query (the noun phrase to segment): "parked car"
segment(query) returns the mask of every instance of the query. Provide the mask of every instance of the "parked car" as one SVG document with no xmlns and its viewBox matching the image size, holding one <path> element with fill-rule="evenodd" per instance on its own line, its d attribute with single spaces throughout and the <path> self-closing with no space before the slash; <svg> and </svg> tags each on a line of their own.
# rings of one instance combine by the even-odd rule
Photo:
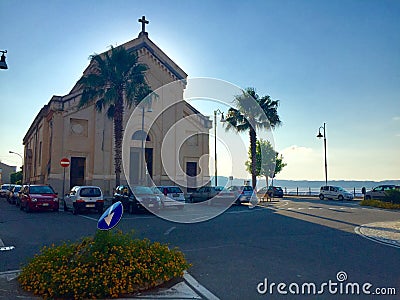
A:
<svg viewBox="0 0 400 300">
<path fill-rule="evenodd" d="M 185 202 L 185 197 L 184 193 L 180 187 L 176 186 L 157 186 L 158 189 L 167 197 L 173 200 L 183 203 Z"/>
<path fill-rule="evenodd" d="M 10 191 L 7 196 L 7 201 L 11 204 L 15 204 L 17 203 L 17 199 L 19 196 L 18 194 L 22 187 L 21 185 L 14 185 L 10 190 Z"/>
<path fill-rule="evenodd" d="M 169 207 L 176 207 L 179 209 L 183 209 L 185 204 L 185 200 L 184 195 L 182 198 L 183 193 L 179 187 L 178 188 L 180 191 L 178 193 L 179 196 L 174 199 L 169 196 L 168 195 L 168 188 L 158 187 L 155 186 L 151 188 L 154 194 L 158 196 L 160 198 L 161 202 L 161 206 L 162 208 Z M 164 192 L 166 193 L 164 195 L 163 191 Z"/>
<path fill-rule="evenodd" d="M 278 186 L 270 186 L 268 187 L 263 187 L 257 191 L 257 197 L 261 199 L 276 197 L 279 198 L 283 198 L 284 193 L 282 188 Z"/>
<path fill-rule="evenodd" d="M 20 209 L 26 211 L 26 212 L 42 210 L 49 210 L 58 211 L 59 207 L 59 202 L 57 194 L 54 190 L 50 185 L 42 185 L 37 184 L 33 185 L 25 185 L 21 188 L 20 193 Z"/>
<path fill-rule="evenodd" d="M 71 209 L 73 214 L 77 214 L 82 211 L 87 210 L 97 210 L 97 212 L 102 213 L 104 208 L 104 201 L 103 194 L 100 187 L 96 186 L 74 186 L 66 196 L 65 194 L 64 203 L 64 210 L 67 211 Z"/>
<path fill-rule="evenodd" d="M 156 211 L 161 208 L 161 201 L 160 197 L 153 193 L 150 187 L 140 186 L 133 186 L 132 191 L 128 185 L 122 185 L 117 187 L 112 200 L 113 204 L 114 203 L 120 200 L 123 205 L 125 210 L 127 210 L 132 214 L 141 211 L 145 210 Z"/>
<path fill-rule="evenodd" d="M 354 198 L 353 194 L 345 190 L 341 187 L 335 186 L 322 186 L 320 189 L 319 197 L 321 200 L 328 199 L 336 199 L 341 201 L 346 200 L 351 200 Z"/>
<path fill-rule="evenodd" d="M 234 192 L 228 190 L 221 186 L 204 186 L 199 188 L 190 195 L 189 200 L 189 201 L 193 203 L 206 201 L 211 199 L 212 200 L 208 203 L 211 205 L 212 204 L 224 202 L 233 202 L 235 196 Z"/>
<path fill-rule="evenodd" d="M 246 186 L 229 186 L 228 190 L 234 193 L 235 202 L 238 206 L 239 205 L 243 203 L 248 203 L 253 202 L 251 203 L 257 202 L 257 199 L 251 202 L 252 198 L 257 198 L 257 196 L 252 187 L 253 186 L 249 186 L 245 185 Z"/>
<path fill-rule="evenodd" d="M 6 198 L 6 195 L 7 193 L 13 185 L 11 184 L 5 184 L 1 185 L 0 193 L 0 197 L 5 198 Z"/>
<path fill-rule="evenodd" d="M 372 190 L 365 193 L 365 199 L 382 199 L 386 196 L 386 192 L 390 190 L 397 189 L 399 189 L 400 191 L 400 186 L 390 185 L 380 185 L 376 187 L 372 189 Z"/>
</svg>

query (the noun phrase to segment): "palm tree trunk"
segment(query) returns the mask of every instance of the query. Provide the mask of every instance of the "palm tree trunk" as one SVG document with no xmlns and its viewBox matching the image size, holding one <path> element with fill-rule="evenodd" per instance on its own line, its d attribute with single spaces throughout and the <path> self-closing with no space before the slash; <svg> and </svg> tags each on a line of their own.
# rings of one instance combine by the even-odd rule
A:
<svg viewBox="0 0 400 300">
<path fill-rule="evenodd" d="M 116 179 L 116 186 L 120 185 L 121 174 L 122 152 L 123 127 L 123 114 L 124 110 L 122 93 L 115 104 L 114 119 L 114 136 L 115 146 L 114 151 L 115 151 L 114 155 L 114 159 Z"/>
<path fill-rule="evenodd" d="M 250 126 L 249 134 L 250 138 L 251 158 L 251 164 L 252 182 L 252 186 L 254 190 L 255 190 L 257 182 L 257 171 L 256 152 L 256 143 L 257 139 L 256 132 L 254 128 Z"/>
</svg>

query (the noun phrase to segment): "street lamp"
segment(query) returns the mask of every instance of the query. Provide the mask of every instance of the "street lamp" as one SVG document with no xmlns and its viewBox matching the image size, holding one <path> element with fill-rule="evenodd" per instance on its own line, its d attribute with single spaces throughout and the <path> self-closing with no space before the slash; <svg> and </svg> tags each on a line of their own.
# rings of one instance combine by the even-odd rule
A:
<svg viewBox="0 0 400 300">
<path fill-rule="evenodd" d="M 144 103 L 141 108 L 142 108 L 142 115 L 141 134 L 141 155 L 142 153 L 140 168 L 141 184 L 144 185 L 144 170 L 146 170 L 145 163 L 145 152 L 144 141 L 145 141 L 147 137 L 147 133 L 144 130 L 144 124 L 145 106 L 146 106 Z M 151 104 L 147 102 L 147 112 L 152 112 Z"/>
<path fill-rule="evenodd" d="M 5 54 L 6 52 L 7 54 L 7 50 L 0 50 L 1 53 L 2 51 L 2 54 L 0 60 L 0 69 L 8 69 L 8 67 L 5 60 L 6 59 Z"/>
<path fill-rule="evenodd" d="M 220 123 L 221 122 L 225 122 L 224 116 L 223 112 L 219 109 L 218 109 L 214 111 L 214 131 L 215 147 L 214 151 L 215 165 L 215 186 L 219 185 L 218 184 L 217 174 L 217 114 L 219 115 L 220 113 L 221 117 Z"/>
<path fill-rule="evenodd" d="M 317 136 L 317 138 L 324 138 L 324 147 L 325 165 L 325 182 L 327 187 L 327 155 L 326 137 L 326 125 L 324 122 L 324 125 L 319 127 L 319 132 Z M 321 129 L 323 129 L 323 134 L 321 134 Z"/>
<path fill-rule="evenodd" d="M 20 156 L 20 157 L 22 161 L 22 166 L 24 161 L 24 160 L 21 154 L 14 152 L 10 150 L 9 153 L 11 154 L 15 154 L 19 156 Z"/>
</svg>

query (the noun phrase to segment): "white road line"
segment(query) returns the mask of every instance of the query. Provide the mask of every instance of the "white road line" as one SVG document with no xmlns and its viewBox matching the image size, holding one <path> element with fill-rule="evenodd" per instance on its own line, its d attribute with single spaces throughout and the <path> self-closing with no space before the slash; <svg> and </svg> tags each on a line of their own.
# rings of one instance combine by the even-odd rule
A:
<svg viewBox="0 0 400 300">
<path fill-rule="evenodd" d="M 99 220 L 97 219 L 83 215 L 78 215 L 81 217 L 92 220 L 97 222 Z"/>
<path fill-rule="evenodd" d="M 217 297 L 208 290 L 203 286 L 195 279 L 188 273 L 185 270 L 183 277 L 187 283 L 199 293 L 207 299 L 210 300 L 219 300 L 219 298 Z"/>
<path fill-rule="evenodd" d="M 174 226 L 170 228 L 163 234 L 165 235 L 169 235 L 172 231 L 176 229 L 176 227 Z"/>
</svg>

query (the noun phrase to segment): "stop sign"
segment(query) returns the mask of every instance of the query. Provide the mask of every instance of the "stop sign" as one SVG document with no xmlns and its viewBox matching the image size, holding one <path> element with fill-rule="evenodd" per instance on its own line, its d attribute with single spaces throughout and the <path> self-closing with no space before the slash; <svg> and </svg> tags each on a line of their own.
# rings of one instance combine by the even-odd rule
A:
<svg viewBox="0 0 400 300">
<path fill-rule="evenodd" d="M 69 167 L 70 163 L 69 159 L 67 158 L 62 158 L 60 162 L 60 165 L 65 168 L 65 167 Z"/>
</svg>

